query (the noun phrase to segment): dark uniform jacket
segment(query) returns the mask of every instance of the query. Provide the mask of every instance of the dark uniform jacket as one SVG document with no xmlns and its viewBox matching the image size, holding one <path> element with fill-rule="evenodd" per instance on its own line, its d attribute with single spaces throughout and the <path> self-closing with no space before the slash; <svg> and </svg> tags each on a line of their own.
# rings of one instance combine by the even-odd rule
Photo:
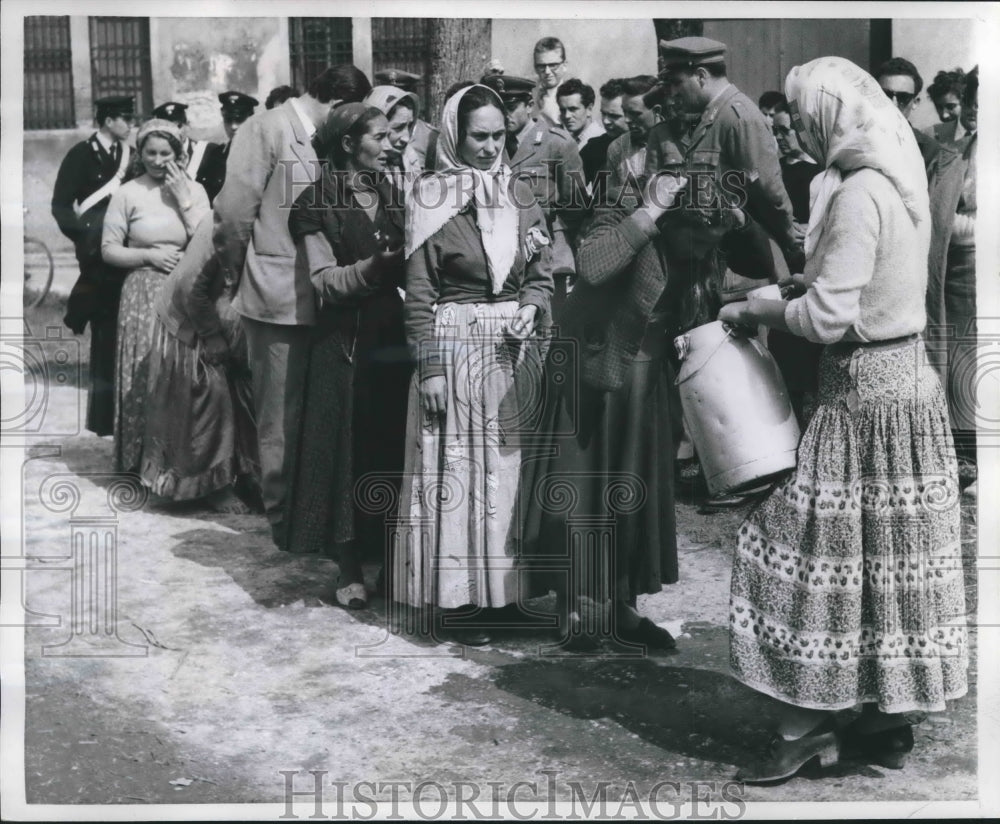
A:
<svg viewBox="0 0 1000 824">
<path fill-rule="evenodd" d="M 205 150 L 204 156 L 195 176 L 196 181 L 203 186 L 208 196 L 210 203 L 214 204 L 215 198 L 221 190 L 225 180 L 226 166 L 229 151 L 230 141 L 223 144 L 209 143 Z"/>
<path fill-rule="evenodd" d="M 757 106 L 731 83 L 706 109 L 691 134 L 683 139 L 686 171 L 712 171 L 718 178 L 731 170 L 746 172 L 746 210 L 776 241 L 786 256 L 800 254 L 793 230 L 791 204 L 783 185 L 776 143 Z M 664 123 L 654 126 L 649 135 L 646 164 L 646 175 L 661 171 L 667 148 L 677 144 L 670 125 Z"/>
<path fill-rule="evenodd" d="M 60 165 L 53 191 L 51 212 L 63 234 L 73 242 L 81 273 L 70 295 L 64 323 L 77 334 L 82 334 L 89 320 L 106 315 L 113 317 L 117 312 L 117 300 L 126 271 L 116 269 L 104 263 L 101 253 L 103 223 L 110 199 L 110 195 L 78 217 L 74 211 L 74 203 L 80 203 L 111 180 L 118 171 L 119 164 L 100 143 L 96 134 L 72 147 Z"/>
</svg>

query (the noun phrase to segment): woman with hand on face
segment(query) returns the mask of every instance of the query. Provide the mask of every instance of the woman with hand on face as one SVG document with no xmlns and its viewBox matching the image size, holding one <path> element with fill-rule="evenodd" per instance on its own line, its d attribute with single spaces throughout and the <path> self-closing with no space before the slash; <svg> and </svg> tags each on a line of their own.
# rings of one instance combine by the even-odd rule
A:
<svg viewBox="0 0 1000 824">
<path fill-rule="evenodd" d="M 407 231 L 406 329 L 408 341 L 419 362 L 411 387 L 407 428 L 406 465 L 399 515 L 414 526 L 398 544 L 393 577 L 395 599 L 416 607 L 436 607 L 459 614 L 506 606 L 518 600 L 519 525 L 514 520 L 522 456 L 516 440 L 519 419 L 514 396 L 531 388 L 514 382 L 539 362 L 535 331 L 548 310 L 553 287 L 545 219 L 526 185 L 514 180 L 502 160 L 505 138 L 503 102 L 492 90 L 475 84 L 454 94 L 445 104 L 437 150 L 437 174 L 422 178 L 406 203 Z M 483 628 L 453 626 L 455 639 L 468 644 L 487 644 L 491 638 Z"/>
<path fill-rule="evenodd" d="M 136 178 L 120 187 L 111 198 L 104 224 L 101 249 L 104 260 L 113 266 L 131 270 L 122 287 L 117 333 L 115 424 L 115 466 L 118 471 L 135 472 L 141 468 L 144 432 L 149 355 L 152 346 L 154 305 L 164 279 L 178 263 L 200 220 L 210 209 L 205 189 L 185 174 L 181 132 L 174 123 L 154 118 L 139 128 L 136 143 Z"/>
<path fill-rule="evenodd" d="M 410 144 L 419 111 L 419 103 L 416 95 L 393 86 L 375 86 L 363 102 L 382 111 L 387 119 L 388 147 L 386 154 L 386 171 L 399 190 L 405 194 L 411 190 L 414 178 L 423 171 L 422 159 Z"/>
<path fill-rule="evenodd" d="M 785 84 L 802 147 L 826 169 L 816 180 L 805 246 L 804 290 L 788 301 L 757 300 L 723 306 L 719 320 L 755 328 L 764 324 L 825 345 L 820 361 L 817 407 L 800 440 L 795 471 L 747 516 L 739 531 L 732 575 L 730 607 L 730 658 L 736 679 L 783 702 L 777 728 L 763 757 L 736 777 L 747 782 L 769 782 L 789 777 L 810 761 L 833 762 L 838 758 L 840 737 L 834 712 L 857 707 L 863 710 L 844 732 L 845 740 L 867 757 L 889 768 L 899 768 L 915 743 L 907 712 L 938 712 L 966 693 L 968 660 L 957 465 L 943 388 L 928 362 L 923 340 L 931 219 L 923 160 L 908 122 L 868 74 L 843 58 L 823 57 L 792 70 Z"/>
<path fill-rule="evenodd" d="M 389 146 L 387 119 L 379 109 L 358 102 L 335 107 L 314 138 L 318 156 L 326 159 L 323 174 L 297 198 L 288 221 L 300 259 L 304 260 L 321 306 L 312 332 L 301 428 L 289 507 L 287 551 L 333 555 L 339 566 L 338 604 L 348 609 L 366 608 L 368 597 L 362 573 L 362 561 L 383 559 L 386 551 L 384 516 L 365 511 L 361 503 L 366 475 L 373 483 L 398 485 L 402 466 L 407 393 L 411 364 L 403 330 L 403 304 L 398 290 L 404 281 L 402 209 L 384 172 Z"/>
</svg>

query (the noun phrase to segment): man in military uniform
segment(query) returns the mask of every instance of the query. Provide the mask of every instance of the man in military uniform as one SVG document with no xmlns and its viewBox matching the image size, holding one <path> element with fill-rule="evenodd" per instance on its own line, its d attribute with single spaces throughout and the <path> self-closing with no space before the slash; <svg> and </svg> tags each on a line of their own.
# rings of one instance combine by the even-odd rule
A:
<svg viewBox="0 0 1000 824">
<path fill-rule="evenodd" d="M 504 157 L 514 176 L 526 182 L 546 216 L 552 240 L 553 273 L 556 279 L 556 292 L 553 298 L 553 317 L 566 293 L 566 280 L 576 274 L 571 244 L 582 220 L 587 197 L 581 157 L 573 136 L 563 128 L 551 125 L 545 118 L 533 115 L 533 81 L 523 78 L 493 75 L 482 78 L 482 83 L 495 91 L 501 99 L 505 108 L 506 141 Z"/>
<path fill-rule="evenodd" d="M 210 203 L 214 203 L 215 198 L 221 190 L 225 180 L 226 165 L 233 137 L 242 123 L 252 115 L 258 103 L 256 99 L 239 91 L 228 91 L 218 95 L 221 105 L 222 120 L 228 141 L 223 144 L 209 143 L 205 151 L 205 158 L 200 167 L 196 179 L 206 190 Z"/>
<path fill-rule="evenodd" d="M 750 215 L 778 243 L 792 272 L 801 272 L 804 266 L 802 245 L 793 228 L 791 205 L 782 181 L 777 148 L 773 136 L 757 106 L 731 83 L 726 76 L 726 44 L 703 37 L 686 37 L 660 43 L 660 78 L 677 104 L 687 111 L 701 115 L 697 125 L 682 141 L 685 170 L 703 175 L 708 172 L 715 180 L 716 192 L 720 180 L 731 177 L 726 172 L 741 172 L 745 180 L 745 208 Z M 650 132 L 646 163 L 647 175 L 665 168 L 664 150 L 677 145 L 675 131 L 670 124 L 661 124 Z"/>
<path fill-rule="evenodd" d="M 64 323 L 76 334 L 82 334 L 89 322 L 91 329 L 90 360 L 91 385 L 88 400 L 86 427 L 99 435 L 112 435 L 114 419 L 114 380 L 117 316 L 121 288 L 126 272 L 106 264 L 100 254 L 104 217 L 112 194 L 120 186 L 129 166 L 131 150 L 126 142 L 133 121 L 134 101 L 131 96 L 104 97 L 95 101 L 95 118 L 99 128 L 89 139 L 73 146 L 60 165 L 52 196 L 51 211 L 61 231 L 73 242 L 80 269 L 80 275 L 70 294 Z"/>
<path fill-rule="evenodd" d="M 422 119 L 416 118 L 414 124 L 408 148 L 416 154 L 423 169 L 433 168 L 435 159 L 433 155 L 436 148 L 438 130 L 433 126 Z M 390 85 L 414 94 L 419 98 L 418 85 L 422 79 L 422 76 L 400 69 L 390 68 L 375 73 L 376 85 Z"/>
<path fill-rule="evenodd" d="M 183 138 L 183 149 L 187 159 L 185 169 L 189 177 L 194 180 L 199 180 L 207 149 L 210 143 L 203 140 L 192 140 L 189 135 L 189 125 L 186 113 L 188 106 L 182 103 L 171 101 L 156 107 L 151 113 L 153 118 L 165 119 L 176 124 L 180 130 Z"/>
</svg>

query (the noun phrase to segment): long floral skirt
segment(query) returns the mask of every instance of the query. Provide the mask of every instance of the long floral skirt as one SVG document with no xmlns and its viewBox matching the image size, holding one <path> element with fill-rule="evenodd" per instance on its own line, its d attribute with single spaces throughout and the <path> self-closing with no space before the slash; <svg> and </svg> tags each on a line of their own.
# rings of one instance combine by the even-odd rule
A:
<svg viewBox="0 0 1000 824">
<path fill-rule="evenodd" d="M 158 270 L 143 268 L 130 272 L 122 288 L 118 319 L 116 357 L 114 452 L 116 470 L 123 472 L 138 472 L 141 466 L 146 413 L 149 363 L 153 340 L 154 305 L 166 275 Z"/>
<path fill-rule="evenodd" d="M 226 364 L 209 364 L 202 359 L 198 340 L 191 346 L 176 338 L 156 317 L 148 376 L 149 390 L 141 472 L 142 481 L 156 494 L 176 501 L 197 499 L 225 488 L 242 475 L 259 482 L 259 465 L 249 369 L 245 343 L 238 317 L 225 303 L 228 310 L 222 313 L 225 335 L 230 347 L 230 357 Z"/>
<path fill-rule="evenodd" d="M 518 422 L 515 395 L 531 389 L 519 383 L 527 363 L 531 363 L 529 381 L 540 376 L 540 361 L 534 340 L 512 346 L 504 334 L 519 305 L 514 300 L 491 304 L 443 304 L 438 307 L 435 324 L 436 342 L 443 354 L 447 392 L 447 411 L 443 420 L 427 420 L 419 396 L 420 376 L 416 373 L 411 383 L 408 409 L 405 466 L 400 502 L 400 527 L 393 557 L 393 582 L 396 600 L 412 605 L 454 608 L 470 604 L 482 607 L 499 607 L 518 601 L 519 526 L 516 517 L 522 457 L 516 430 Z"/>
<path fill-rule="evenodd" d="M 940 711 L 947 701 L 966 694 L 968 665 L 957 468 L 942 386 L 928 364 L 922 339 L 861 347 L 841 344 L 825 348 L 820 364 L 819 405 L 799 444 L 797 469 L 741 524 L 733 567 L 730 610 L 731 662 L 735 677 L 752 688 L 799 707 L 834 710 L 875 702 L 882 712 Z"/>
</svg>

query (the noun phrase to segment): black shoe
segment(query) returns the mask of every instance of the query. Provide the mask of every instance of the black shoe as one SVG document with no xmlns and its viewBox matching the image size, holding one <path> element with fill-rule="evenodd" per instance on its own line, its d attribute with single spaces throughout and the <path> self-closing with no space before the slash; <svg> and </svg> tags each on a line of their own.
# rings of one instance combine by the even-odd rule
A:
<svg viewBox="0 0 1000 824">
<path fill-rule="evenodd" d="M 668 631 L 658 626 L 644 616 L 635 627 L 627 630 L 619 628 L 618 635 L 622 640 L 645 645 L 651 649 L 658 650 L 672 650 L 676 648 L 676 641 Z"/>
<path fill-rule="evenodd" d="M 446 630 L 447 637 L 454 642 L 470 646 L 483 646 L 492 642 L 492 636 L 484 628 L 478 627 L 470 627 L 468 628 L 450 628 Z"/>
<path fill-rule="evenodd" d="M 869 733 L 859 732 L 857 721 L 844 729 L 844 739 L 845 751 L 874 762 L 888 769 L 902 769 L 905 765 L 908 755 L 914 747 L 914 741 L 912 725 L 906 724 Z"/>
<path fill-rule="evenodd" d="M 839 741 L 832 723 L 828 721 L 812 732 L 796 740 L 788 741 L 776 734 L 771 739 L 763 759 L 757 764 L 740 770 L 734 779 L 746 783 L 768 783 L 782 780 L 792 777 L 808 764 L 816 763 L 821 767 L 836 764 L 839 759 Z"/>
</svg>

